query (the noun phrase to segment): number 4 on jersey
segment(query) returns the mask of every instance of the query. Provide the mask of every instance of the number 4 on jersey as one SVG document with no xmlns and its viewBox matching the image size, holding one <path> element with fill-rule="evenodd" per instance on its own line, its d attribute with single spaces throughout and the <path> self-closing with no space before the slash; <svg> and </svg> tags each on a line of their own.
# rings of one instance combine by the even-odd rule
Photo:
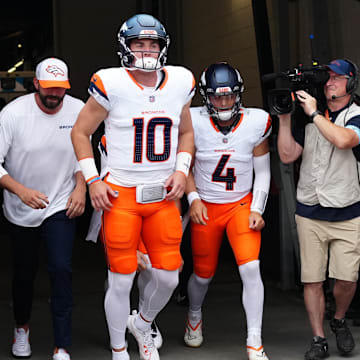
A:
<svg viewBox="0 0 360 360">
<path fill-rule="evenodd" d="M 232 191 L 233 189 L 233 185 L 236 181 L 235 170 L 234 168 L 228 168 L 226 169 L 226 173 L 225 175 L 221 175 L 225 167 L 231 156 L 232 155 L 222 155 L 221 159 L 220 159 L 214 172 L 212 175 L 212 181 L 215 182 L 225 182 L 226 184 L 226 190 L 228 191 Z"/>
</svg>

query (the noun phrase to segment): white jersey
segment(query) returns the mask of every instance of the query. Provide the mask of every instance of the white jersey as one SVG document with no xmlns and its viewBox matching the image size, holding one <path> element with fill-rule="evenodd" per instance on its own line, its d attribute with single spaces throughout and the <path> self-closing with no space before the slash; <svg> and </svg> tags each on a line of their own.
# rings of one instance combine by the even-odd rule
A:
<svg viewBox="0 0 360 360">
<path fill-rule="evenodd" d="M 98 71 L 93 77 L 90 84 L 89 92 L 108 112 L 108 116 L 105 120 L 105 131 L 108 157 L 107 162 L 109 173 L 108 181 L 123 186 L 134 186 L 141 184 L 160 182 L 165 182 L 175 169 L 179 125 L 181 112 L 185 104 L 189 102 L 194 94 L 195 81 L 191 72 L 183 67 L 175 66 L 166 66 L 157 73 L 161 80 L 155 89 L 145 88 L 134 80 L 130 71 L 124 68 L 111 68 Z"/>
<path fill-rule="evenodd" d="M 260 109 L 250 108 L 242 108 L 239 122 L 229 133 L 225 135 L 219 131 L 212 119 L 208 114 L 205 107 L 191 108 L 192 121 L 194 130 L 196 152 L 195 155 L 194 174 L 196 187 L 201 199 L 213 203 L 231 203 L 239 200 L 251 192 L 253 184 L 253 152 L 254 148 L 266 139 L 269 135 L 271 131 L 271 119 L 268 113 Z"/>
<path fill-rule="evenodd" d="M 7 105 L 0 113 L 0 162 L 10 175 L 18 182 L 25 186 L 39 191 L 48 196 L 49 204 L 43 209 L 33 209 L 22 202 L 18 196 L 4 189 L 4 215 L 11 222 L 20 226 L 31 227 L 39 226 L 46 218 L 57 212 L 65 209 L 68 199 L 76 184 L 75 173 L 80 170 L 71 141 L 70 132 L 84 103 L 80 100 L 65 94 L 62 107 L 58 113 L 49 115 L 40 110 L 35 100 L 35 94 L 29 94 L 18 98 Z"/>
</svg>

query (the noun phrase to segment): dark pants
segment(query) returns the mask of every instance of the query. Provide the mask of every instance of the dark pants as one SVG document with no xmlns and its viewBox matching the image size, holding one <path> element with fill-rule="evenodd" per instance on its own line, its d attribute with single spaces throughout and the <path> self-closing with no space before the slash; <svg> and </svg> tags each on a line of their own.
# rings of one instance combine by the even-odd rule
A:
<svg viewBox="0 0 360 360">
<path fill-rule="evenodd" d="M 52 315 L 55 346 L 60 348 L 68 348 L 71 344 L 71 322 L 73 302 L 72 293 L 72 268 L 71 264 L 73 244 L 75 236 L 76 224 L 75 219 L 69 219 L 66 215 L 66 211 L 61 211 L 46 219 L 39 227 L 22 227 L 14 224 L 10 224 L 10 233 L 12 242 L 13 254 L 13 301 L 14 315 L 17 326 L 28 324 L 30 320 L 31 314 L 34 282 L 38 267 L 39 247 L 41 242 L 44 242 L 47 256 L 47 268 L 49 273 L 51 285 L 51 309 Z"/>
</svg>

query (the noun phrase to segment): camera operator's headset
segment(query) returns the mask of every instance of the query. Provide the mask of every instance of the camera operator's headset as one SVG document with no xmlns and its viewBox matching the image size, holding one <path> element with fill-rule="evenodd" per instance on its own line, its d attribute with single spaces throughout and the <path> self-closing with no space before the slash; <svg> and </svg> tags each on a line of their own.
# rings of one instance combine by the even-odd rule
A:
<svg viewBox="0 0 360 360">
<path fill-rule="evenodd" d="M 350 75 L 346 85 L 346 91 L 348 94 L 352 94 L 355 92 L 358 87 L 359 81 L 359 74 L 357 65 L 351 61 L 347 59 L 344 59 L 345 61 L 351 65 L 354 71 L 354 73 Z"/>
</svg>

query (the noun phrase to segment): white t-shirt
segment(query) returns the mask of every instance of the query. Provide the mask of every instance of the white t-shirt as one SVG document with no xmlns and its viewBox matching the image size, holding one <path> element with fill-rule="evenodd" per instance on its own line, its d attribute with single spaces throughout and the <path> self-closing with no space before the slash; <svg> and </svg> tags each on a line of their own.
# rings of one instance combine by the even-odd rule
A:
<svg viewBox="0 0 360 360">
<path fill-rule="evenodd" d="M 35 101 L 35 94 L 29 94 L 18 98 L 7 105 L 0 113 L 0 162 L 10 175 L 18 182 L 25 186 L 39 191 L 48 196 L 49 204 L 43 209 L 33 209 L 22 202 L 18 196 L 4 189 L 4 202 L 3 207 L 5 217 L 11 222 L 20 226 L 33 227 L 39 226 L 46 218 L 57 212 L 65 209 L 68 199 L 76 184 L 75 174 L 79 169 L 71 141 L 70 132 L 84 103 L 80 100 L 65 94 L 62 107 L 59 112 L 53 115 L 49 115 L 40 110 Z"/>
<path fill-rule="evenodd" d="M 216 126 L 204 107 L 196 107 L 190 109 L 194 131 L 196 154 L 195 152 L 195 161 L 193 169 L 196 187 L 201 199 L 213 203 L 231 203 L 241 199 L 252 191 L 253 183 L 253 152 L 254 148 L 266 139 L 269 135 L 271 131 L 271 120 L 268 113 L 260 109 L 250 108 L 242 108 L 239 122 L 228 134 L 224 135 Z"/>
<path fill-rule="evenodd" d="M 182 109 L 191 99 L 194 94 L 195 81 L 191 71 L 179 66 L 167 66 L 157 73 L 163 77 L 155 89 L 145 88 L 134 80 L 130 72 L 124 68 L 111 68 L 98 71 L 92 78 L 89 89 L 91 96 L 109 112 L 105 122 L 105 129 L 108 157 L 107 162 L 110 174 L 107 180 L 119 185 L 131 187 L 139 184 L 163 182 L 174 172 L 178 140 L 178 133 Z"/>
</svg>

